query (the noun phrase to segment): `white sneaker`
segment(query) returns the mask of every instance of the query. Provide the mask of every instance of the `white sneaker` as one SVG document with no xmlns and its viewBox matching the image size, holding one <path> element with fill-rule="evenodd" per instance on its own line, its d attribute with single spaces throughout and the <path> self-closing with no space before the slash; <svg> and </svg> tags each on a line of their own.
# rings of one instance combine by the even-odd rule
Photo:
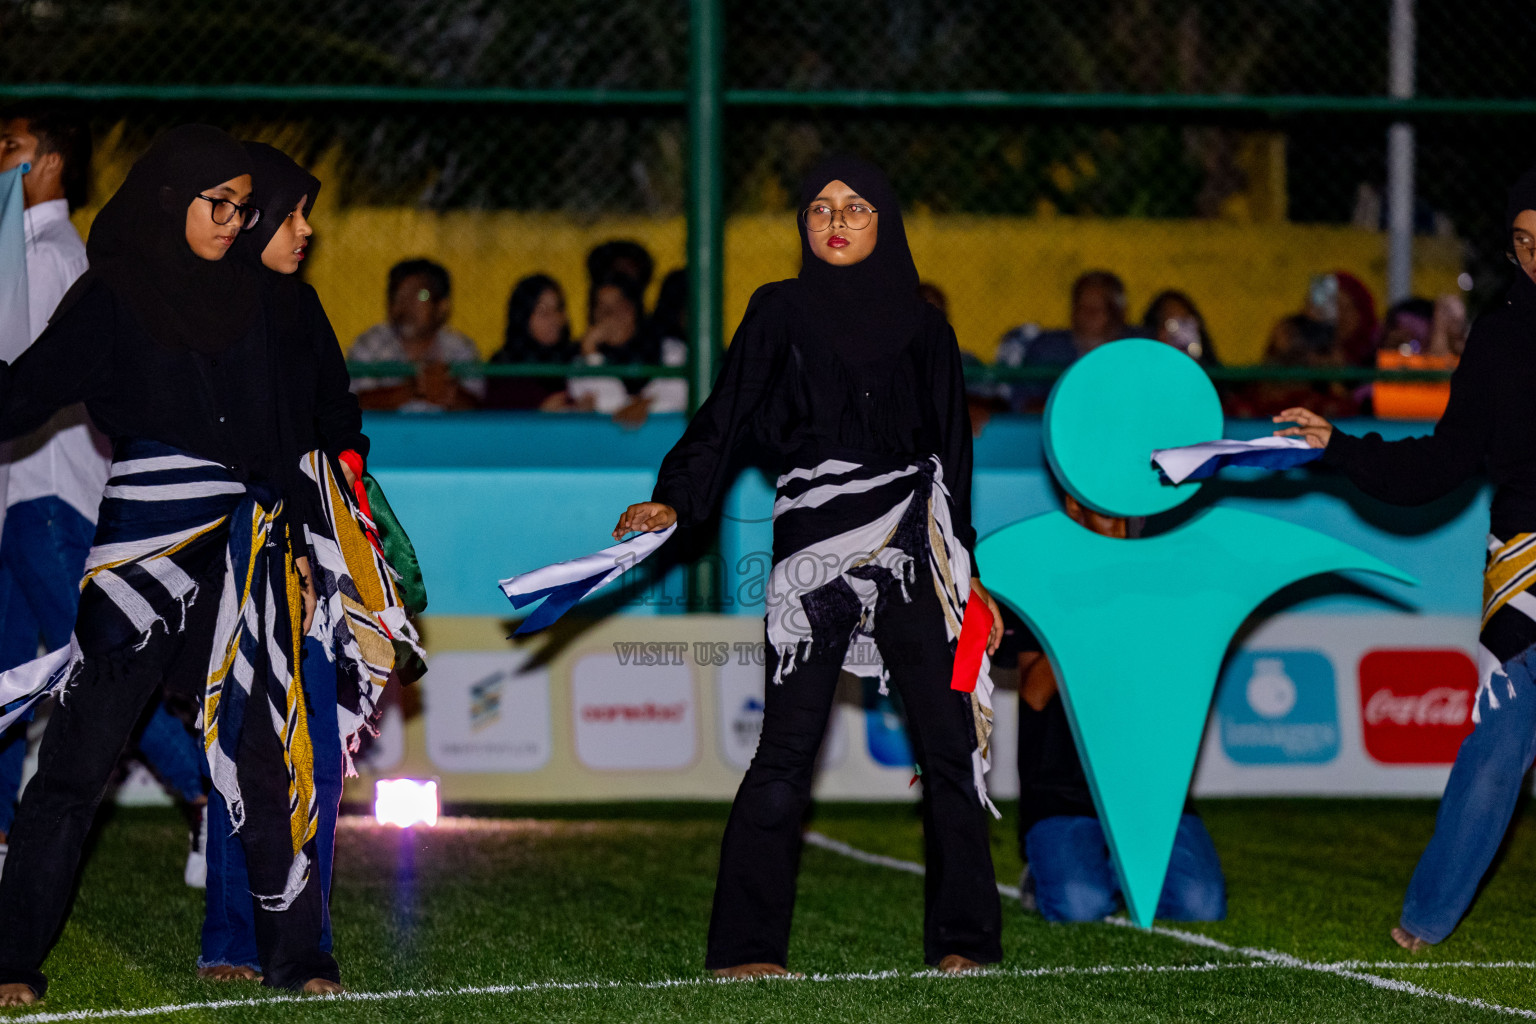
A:
<svg viewBox="0 0 1536 1024">
<path fill-rule="evenodd" d="M 188 887 L 205 890 L 207 882 L 207 862 L 206 858 L 207 838 L 207 810 L 206 805 L 198 809 L 198 823 L 196 828 L 190 832 L 189 851 L 184 869 L 184 882 Z"/>
</svg>

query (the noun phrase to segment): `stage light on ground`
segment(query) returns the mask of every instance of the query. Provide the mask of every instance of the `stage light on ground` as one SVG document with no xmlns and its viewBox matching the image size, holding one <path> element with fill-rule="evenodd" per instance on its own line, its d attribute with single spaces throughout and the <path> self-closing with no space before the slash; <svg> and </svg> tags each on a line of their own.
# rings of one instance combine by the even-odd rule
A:
<svg viewBox="0 0 1536 1024">
<path fill-rule="evenodd" d="M 378 824 L 407 828 L 417 825 L 436 826 L 439 816 L 438 786 L 435 780 L 399 779 L 377 780 L 375 786 L 375 819 Z"/>
</svg>

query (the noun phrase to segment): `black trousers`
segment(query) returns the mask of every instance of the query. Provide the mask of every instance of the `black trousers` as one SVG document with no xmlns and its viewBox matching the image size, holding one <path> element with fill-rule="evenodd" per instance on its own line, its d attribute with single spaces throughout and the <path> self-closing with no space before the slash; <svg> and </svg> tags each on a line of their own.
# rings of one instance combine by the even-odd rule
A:
<svg viewBox="0 0 1536 1024">
<path fill-rule="evenodd" d="M 922 774 L 926 860 L 924 934 L 924 960 L 932 966 L 951 953 L 985 963 L 1000 961 L 1001 910 L 989 846 L 987 814 L 974 788 L 972 761 L 974 734 L 969 695 L 950 689 L 953 662 L 932 580 L 924 567 L 908 588 L 910 604 L 893 597 L 877 611 L 875 641 L 906 711 L 908 731 Z M 813 646 L 811 654 L 775 685 L 776 655 L 769 650 L 763 727 L 758 749 L 734 800 L 724 838 L 708 938 L 706 966 L 709 970 L 756 962 L 786 965 L 801 846 L 801 827 L 846 645 Z"/>
<path fill-rule="evenodd" d="M 46 979 L 39 969 L 61 931 L 75 885 L 82 849 L 112 772 L 146 706 L 168 676 L 206 668 L 218 587 L 205 586 L 203 599 L 193 603 L 186 629 L 172 635 L 157 625 L 144 649 L 119 646 L 107 651 L 95 650 L 90 618 L 99 592 L 89 587 L 83 596 L 77 632 L 86 656 L 81 672 L 53 708 L 40 746 L 38 769 L 23 793 L 9 840 L 10 848 L 0 886 L 0 984 L 25 983 L 40 997 L 46 992 Z M 286 880 L 289 861 L 286 777 L 281 748 L 268 715 L 252 713 L 242 734 L 238 771 L 247 804 L 246 850 L 253 886 L 271 885 L 275 876 Z M 314 977 L 336 977 L 335 962 L 319 951 L 319 885 L 312 884 L 287 912 L 257 912 L 258 945 L 268 983 L 292 987 Z M 285 885 L 278 884 L 261 892 L 282 892 Z"/>
</svg>

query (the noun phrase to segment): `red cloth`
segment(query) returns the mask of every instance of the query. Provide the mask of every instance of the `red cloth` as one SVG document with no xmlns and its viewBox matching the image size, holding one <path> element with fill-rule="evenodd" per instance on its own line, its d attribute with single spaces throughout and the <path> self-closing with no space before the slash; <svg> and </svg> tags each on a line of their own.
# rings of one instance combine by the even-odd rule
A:
<svg viewBox="0 0 1536 1024">
<path fill-rule="evenodd" d="M 338 458 L 343 465 L 352 472 L 355 482 L 352 486 L 361 511 L 371 519 L 371 509 L 363 481 L 364 465 L 362 457 L 355 451 L 349 449 L 341 453 Z"/>
<path fill-rule="evenodd" d="M 985 603 L 973 596 L 967 603 L 957 644 L 951 687 L 955 690 L 969 693 L 974 691 L 993 624 L 993 615 Z"/>
</svg>

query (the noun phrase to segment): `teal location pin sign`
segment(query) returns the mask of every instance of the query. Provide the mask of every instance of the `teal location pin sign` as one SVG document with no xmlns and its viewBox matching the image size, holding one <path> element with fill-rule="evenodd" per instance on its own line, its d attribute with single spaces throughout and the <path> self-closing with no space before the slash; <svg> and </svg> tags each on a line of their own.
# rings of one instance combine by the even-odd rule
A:
<svg viewBox="0 0 1536 1024">
<path fill-rule="evenodd" d="M 1214 507 L 1161 536 L 1129 540 L 1100 537 L 1057 511 L 1015 523 L 988 536 L 977 548 L 990 591 L 1023 615 L 1050 658 L 1131 917 L 1142 928 L 1153 921 L 1223 656 L 1238 628 L 1266 597 L 1294 581 L 1331 571 L 1365 571 L 1413 584 L 1413 578 L 1366 553 L 1309 529 L 1251 513 Z M 1173 347 L 1142 338 L 1105 344 L 1076 362 L 1056 383 L 1046 410 L 1045 435 L 1047 459 L 1063 487 L 1086 506 L 1116 517 L 1147 515 L 1174 508 L 1197 492 L 1199 484 L 1163 485 L 1150 461 L 1151 450 L 1219 439 L 1224 424 L 1216 392 L 1199 365 Z"/>
</svg>

